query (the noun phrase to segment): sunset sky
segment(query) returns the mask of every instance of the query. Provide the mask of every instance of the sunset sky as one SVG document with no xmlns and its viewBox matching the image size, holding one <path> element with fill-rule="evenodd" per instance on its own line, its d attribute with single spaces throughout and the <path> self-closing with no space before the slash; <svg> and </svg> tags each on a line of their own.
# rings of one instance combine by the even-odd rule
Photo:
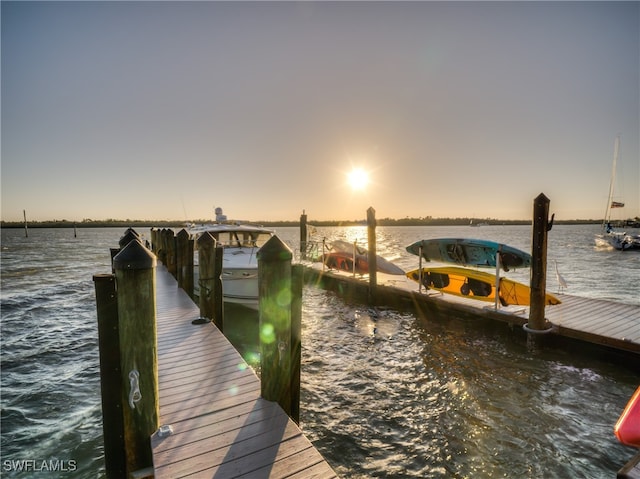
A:
<svg viewBox="0 0 640 479">
<path fill-rule="evenodd" d="M 624 217 L 640 216 L 640 2 L 10 2 L 2 1 L 2 100 L 1 193 L 3 221 L 21 220 L 24 209 L 31 220 L 68 219 L 210 219 L 217 205 L 231 218 L 251 220 L 296 220 L 304 208 L 310 219 L 359 219 L 373 205 L 379 217 L 478 217 L 530 219 L 533 199 L 543 191 L 551 200 L 551 210 L 558 219 L 602 218 L 606 205 L 616 135 L 621 137 L 615 200 L 625 202 Z"/>
</svg>

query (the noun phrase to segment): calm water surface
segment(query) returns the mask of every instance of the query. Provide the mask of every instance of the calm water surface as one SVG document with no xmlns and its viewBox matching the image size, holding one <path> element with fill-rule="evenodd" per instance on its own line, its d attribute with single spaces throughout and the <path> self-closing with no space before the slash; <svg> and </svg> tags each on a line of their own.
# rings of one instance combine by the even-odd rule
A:
<svg viewBox="0 0 640 479">
<path fill-rule="evenodd" d="M 302 426 L 308 436 L 342 477 L 612 477 L 636 451 L 618 444 L 611 429 L 640 380 L 637 364 L 624 366 L 592 352 L 554 350 L 529 353 L 521 335 L 502 325 L 487 325 L 450 318 L 422 318 L 410 313 L 347 303 L 330 292 L 305 287 L 303 313 Z M 2 476 L 7 477 L 100 477 L 104 475 L 95 300 L 92 275 L 109 271 L 109 248 L 116 246 L 123 229 L 79 229 L 77 239 L 69 229 L 31 230 L 27 239 L 22 230 L 2 230 L 1 299 Z M 640 306 L 640 298 L 634 286 L 640 278 L 640 254 L 595 249 L 593 238 L 598 226 L 555 226 L 550 233 L 548 290 L 556 291 L 555 262 L 569 284 L 569 294 L 610 299 Z M 452 236 L 487 238 L 530 250 L 530 227 L 493 226 L 476 228 L 448 227 L 378 228 L 378 252 L 406 269 L 417 267 L 417 259 L 404 251 L 404 246 L 422 238 Z M 233 339 L 255 365 L 256 316 L 233 311 L 225 319 L 237 318 Z M 16 473 L 11 465 L 20 460 L 55 461 L 74 471 L 51 473 Z M 365 240 L 366 227 L 318 229 L 317 237 Z M 279 236 L 297 250 L 298 228 L 278 229 Z M 513 278 L 528 282 L 528 271 L 515 271 Z"/>
</svg>

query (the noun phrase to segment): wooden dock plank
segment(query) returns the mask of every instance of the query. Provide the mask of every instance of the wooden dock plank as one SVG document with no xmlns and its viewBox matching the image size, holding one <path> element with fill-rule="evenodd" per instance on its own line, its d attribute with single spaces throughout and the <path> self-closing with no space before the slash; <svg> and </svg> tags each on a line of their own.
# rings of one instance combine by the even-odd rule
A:
<svg viewBox="0 0 640 479">
<path fill-rule="evenodd" d="M 272 464 L 278 460 L 289 456 L 300 450 L 307 450 L 311 445 L 306 441 L 299 442 L 303 437 L 298 427 L 284 415 L 278 414 L 269 418 L 235 430 L 225 432 L 215 436 L 215 440 L 208 440 L 174 448 L 159 454 L 162 466 L 156 468 L 156 477 L 183 477 L 196 474 L 200 477 L 216 474 L 220 477 L 233 478 Z"/>
<path fill-rule="evenodd" d="M 558 294 L 561 304 L 545 307 L 545 316 L 555 327 L 554 333 L 560 335 L 633 353 L 640 354 L 640 306 L 592 298 L 581 297 L 565 294 Z M 497 320 L 520 326 L 528 321 L 529 307 L 509 307 L 496 310 L 485 302 L 443 294 L 434 294 L 423 289 L 419 293 L 415 282 L 405 278 L 397 278 L 379 281 L 376 289 L 380 304 L 411 304 L 415 307 L 426 306 L 436 314 L 449 314 Z M 368 290 L 367 277 L 355 278 L 348 274 L 334 271 L 323 272 L 321 266 L 314 264 L 305 267 L 305 275 L 308 283 L 349 294 L 354 293 L 364 296 Z"/>
<path fill-rule="evenodd" d="M 562 294 L 558 296 L 562 304 L 546 307 L 545 316 L 553 324 L 559 327 L 559 334 L 632 352 L 640 353 L 640 306 L 633 305 L 592 298 Z M 518 324 L 522 323 L 522 315 L 512 314 L 502 309 L 504 316 L 503 320 Z M 482 304 L 477 304 L 478 316 L 495 317 L 495 313 Z M 458 307 L 459 299 L 448 295 L 438 298 L 442 301 L 450 301 L 454 309 Z M 396 279 L 393 286 L 399 290 L 406 289 L 408 285 Z M 463 299 L 465 309 L 474 304 L 473 300 Z M 528 306 L 523 317 L 528 317 Z M 409 283 L 408 287 L 416 288 Z M 424 295 L 428 299 L 435 300 Z"/>
<path fill-rule="evenodd" d="M 177 424 L 172 435 L 164 439 L 156 448 L 156 452 L 163 452 L 208 438 L 212 438 L 220 435 L 222 431 L 231 432 L 275 416 L 280 414 L 274 403 L 264 401 L 256 407 L 255 402 L 247 402 L 219 411 L 210 415 L 200 416 L 183 421 Z M 208 427 L 213 424 L 214 428 Z"/>
<path fill-rule="evenodd" d="M 160 266 L 156 270 L 159 397 L 161 424 L 172 426 L 172 434 L 164 437 L 154 434 L 151 439 L 155 478 L 206 477 L 283 478 L 298 474 L 302 477 L 335 478 L 336 474 L 295 424 L 287 416 L 278 404 L 260 399 L 260 383 L 256 375 L 219 330 L 211 323 L 200 325 L 190 323 L 199 316 L 199 310 L 186 294 L 177 288 L 177 282 Z"/>
<path fill-rule="evenodd" d="M 621 303 L 616 303 L 598 299 L 578 297 L 571 297 L 564 295 L 562 304 L 548 308 L 546 316 L 553 323 L 580 333 L 603 337 L 603 342 L 608 338 L 619 339 L 640 345 L 640 307 Z"/>
</svg>

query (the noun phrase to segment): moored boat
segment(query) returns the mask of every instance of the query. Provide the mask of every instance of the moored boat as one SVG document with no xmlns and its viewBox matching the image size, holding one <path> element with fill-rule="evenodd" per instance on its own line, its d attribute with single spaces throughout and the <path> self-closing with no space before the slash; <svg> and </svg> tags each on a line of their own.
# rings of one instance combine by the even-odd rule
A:
<svg viewBox="0 0 640 479">
<path fill-rule="evenodd" d="M 603 222 L 603 230 L 602 234 L 596 236 L 595 240 L 597 246 L 607 245 L 619 251 L 640 250 L 640 234 L 636 233 L 629 233 L 625 230 L 621 230 L 613 226 L 612 213 L 613 210 L 619 211 L 625 207 L 625 203 L 619 199 L 615 198 L 616 171 L 620 148 L 620 138 L 616 137 L 614 148 L 614 153 L 607 205 L 605 215 Z M 624 227 L 636 227 L 637 223 L 631 220 L 621 221 Z"/>
<path fill-rule="evenodd" d="M 223 247 L 222 283 L 223 287 L 223 300 L 227 303 L 235 303 L 254 309 L 258 309 L 258 272 L 257 251 L 275 234 L 272 230 L 259 226 L 247 224 L 237 224 L 233 222 L 227 222 L 219 207 L 216 211 L 216 219 L 222 219 L 222 222 L 191 227 L 190 232 L 195 239 L 206 231 L 216 239 L 218 245 Z M 199 296 L 199 269 L 197 265 L 197 252 L 194 270 L 194 286 L 195 294 Z"/>
</svg>

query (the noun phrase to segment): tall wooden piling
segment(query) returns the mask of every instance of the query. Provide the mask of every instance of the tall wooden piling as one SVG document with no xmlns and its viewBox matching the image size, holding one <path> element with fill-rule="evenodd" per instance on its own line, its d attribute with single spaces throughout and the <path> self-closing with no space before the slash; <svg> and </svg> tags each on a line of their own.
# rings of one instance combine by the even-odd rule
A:
<svg viewBox="0 0 640 479">
<path fill-rule="evenodd" d="M 199 261 L 199 305 L 201 318 L 211 319 L 220 331 L 224 331 L 224 312 L 222 292 L 222 266 L 223 248 L 217 245 L 215 238 L 208 232 L 204 232 L 200 236 L 197 241 Z"/>
<path fill-rule="evenodd" d="M 223 286 L 222 280 L 223 270 L 223 248 L 221 245 L 217 245 L 215 249 L 215 269 L 214 275 L 216 287 L 214 289 L 214 324 L 223 332 L 224 320 Z"/>
<path fill-rule="evenodd" d="M 134 229 L 130 228 L 128 228 L 120 239 L 119 241 L 119 245 L 120 249 L 121 249 L 131 242 L 131 241 L 136 239 L 140 241 L 140 236 Z"/>
<path fill-rule="evenodd" d="M 118 479 L 126 476 L 126 461 L 124 439 L 124 430 L 122 404 L 122 384 L 120 360 L 120 349 L 118 319 L 118 310 L 115 274 L 98 274 L 93 277 L 95 288 L 97 312 L 99 351 L 101 393 L 102 403 L 105 470 L 108 479 Z"/>
<path fill-rule="evenodd" d="M 184 228 L 176 235 L 176 248 L 177 270 L 177 276 L 178 286 L 184 290 L 193 299 L 194 285 L 193 281 L 194 275 L 194 246 L 189 234 Z"/>
<path fill-rule="evenodd" d="M 155 227 L 151 227 L 150 230 L 150 249 L 155 255 L 157 251 L 157 241 L 156 236 L 157 230 Z"/>
<path fill-rule="evenodd" d="M 166 247 L 165 243 L 166 233 L 166 228 L 162 228 L 157 233 L 157 246 L 155 251 L 154 251 L 159 261 L 166 265 Z"/>
<path fill-rule="evenodd" d="M 308 236 L 307 227 L 307 216 L 304 210 L 300 218 L 300 255 L 301 259 L 305 260 L 307 251 L 307 240 Z"/>
<path fill-rule="evenodd" d="M 297 304 L 297 299 L 293 301 L 292 278 L 292 251 L 275 235 L 258 251 L 259 303 L 259 333 L 261 349 L 261 393 L 263 398 L 270 401 L 277 401 L 290 417 L 296 408 L 293 404 L 293 397 L 299 397 L 299 392 L 292 391 L 292 381 L 293 371 L 297 368 L 292 363 L 292 352 L 297 342 L 298 326 L 293 327 L 292 316 L 292 304 Z"/>
<path fill-rule="evenodd" d="M 133 240 L 121 250 L 114 259 L 114 265 L 117 284 L 117 303 L 119 322 L 120 359 L 122 371 L 123 394 L 122 398 L 126 464 L 128 474 L 152 466 L 152 459 L 150 437 L 158 427 L 159 408 L 158 403 L 158 393 L 155 276 L 156 257 L 137 240 Z"/>
<path fill-rule="evenodd" d="M 291 396 L 291 411 L 289 415 L 298 425 L 300 422 L 300 394 L 301 386 L 300 382 L 301 370 L 301 342 L 302 330 L 302 295 L 304 279 L 304 267 L 299 264 L 292 266 L 292 283 L 291 320 L 291 380 L 290 384 Z"/>
<path fill-rule="evenodd" d="M 168 271 L 177 279 L 177 272 L 176 249 L 176 240 L 175 235 L 172 229 L 165 230 L 164 244 L 166 251 L 166 260 L 165 265 Z"/>
<path fill-rule="evenodd" d="M 530 276 L 530 307 L 528 324 L 526 326 L 530 336 L 535 335 L 548 330 L 545 319 L 546 272 L 547 268 L 547 234 L 553 224 L 548 220 L 550 200 L 542 193 L 534 200 L 533 216 L 532 257 Z"/>
<path fill-rule="evenodd" d="M 369 281 L 369 301 L 373 302 L 376 296 L 375 292 L 377 285 L 377 263 L 376 240 L 376 224 L 375 209 L 371 206 L 367 211 L 368 250 L 368 259 Z"/>
</svg>

